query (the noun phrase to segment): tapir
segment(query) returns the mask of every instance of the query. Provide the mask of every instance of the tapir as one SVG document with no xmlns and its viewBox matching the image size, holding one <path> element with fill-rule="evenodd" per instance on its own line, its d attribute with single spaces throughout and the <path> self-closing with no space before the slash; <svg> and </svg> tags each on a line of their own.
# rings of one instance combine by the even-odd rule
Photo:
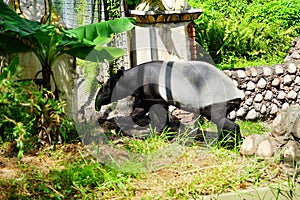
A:
<svg viewBox="0 0 300 200">
<path fill-rule="evenodd" d="M 132 118 L 137 119 L 147 113 L 152 105 L 159 104 L 166 107 L 172 105 L 183 110 L 194 113 L 198 115 L 202 115 L 217 125 L 219 140 L 222 140 L 225 135 L 220 133 L 240 135 L 240 129 L 238 125 L 227 118 L 228 113 L 239 107 L 243 96 L 231 80 L 220 70 L 213 65 L 202 61 L 153 61 L 138 65 L 128 70 L 118 70 L 117 74 L 113 76 L 102 86 L 97 95 L 96 100 L 96 110 L 99 110 L 102 106 L 119 100 L 132 95 L 136 99 L 132 114 Z"/>
</svg>

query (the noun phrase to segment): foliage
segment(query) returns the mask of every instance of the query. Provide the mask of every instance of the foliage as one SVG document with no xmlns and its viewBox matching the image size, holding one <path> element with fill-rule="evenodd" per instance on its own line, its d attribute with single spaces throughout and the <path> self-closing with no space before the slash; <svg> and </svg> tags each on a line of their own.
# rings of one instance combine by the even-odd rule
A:
<svg viewBox="0 0 300 200">
<path fill-rule="evenodd" d="M 0 143 L 9 142 L 16 142 L 17 148 L 19 149 L 18 158 L 22 157 L 24 150 L 34 147 L 38 145 L 38 136 L 46 136 L 50 143 L 58 142 L 61 136 L 65 140 L 69 137 L 70 139 L 69 131 L 71 131 L 72 124 L 67 119 L 64 112 L 64 103 L 57 101 L 52 93 L 44 89 L 41 91 L 38 86 L 31 81 L 17 81 L 17 78 L 21 71 L 21 68 L 17 66 L 18 60 L 16 56 L 9 67 L 6 67 L 0 77 Z"/>
<path fill-rule="evenodd" d="M 282 0 L 263 1 L 259 0 L 250 1 L 246 0 L 238 1 L 217 1 L 189 0 L 189 3 L 196 8 L 203 8 L 204 12 L 196 22 L 197 42 L 207 50 L 217 64 L 224 65 L 228 67 L 240 67 L 241 62 L 256 61 L 270 63 L 281 62 L 287 53 L 291 43 L 300 32 L 300 16 L 299 12 L 300 6 L 300 1 Z"/>
<path fill-rule="evenodd" d="M 106 0 L 106 2 L 107 8 L 105 8 L 109 11 L 108 16 L 109 14 L 109 19 L 115 19 L 120 17 L 120 1 L 116 0 Z"/>
<path fill-rule="evenodd" d="M 83 59 L 96 62 L 111 61 L 116 59 L 124 54 L 124 50 L 117 48 L 104 46 L 109 42 L 110 42 L 114 34 L 120 33 L 132 29 L 134 25 L 132 24 L 133 20 L 129 18 L 123 18 L 81 26 L 72 30 L 68 30 L 52 25 L 47 25 L 21 18 L 2 1 L 0 1 L 0 7 L 1 11 L 0 16 L 0 36 L 1 40 L 0 45 L 0 50 L 5 50 L 6 53 L 11 53 L 32 51 L 36 54 L 42 66 L 42 74 L 45 88 L 50 89 L 50 77 L 52 73 L 51 68 L 62 54 L 68 54 Z"/>
<path fill-rule="evenodd" d="M 85 16 L 87 5 L 87 1 L 83 0 L 80 0 L 79 2 L 79 6 L 75 8 L 77 17 L 77 22 L 78 20 L 77 24 L 80 25 L 84 25 L 85 23 L 86 16 Z"/>
<path fill-rule="evenodd" d="M 130 10 L 134 10 L 137 5 L 142 1 L 140 0 L 127 0 L 128 8 Z"/>
<path fill-rule="evenodd" d="M 107 189 L 107 191 L 112 190 L 125 190 L 123 184 L 127 182 L 130 175 L 122 174 L 116 170 L 103 167 L 100 163 L 96 162 L 89 162 L 79 161 L 68 165 L 66 169 L 60 170 L 54 170 L 45 177 L 41 174 L 36 174 L 39 178 L 34 180 L 38 182 L 36 189 L 35 187 L 37 193 L 44 197 L 49 196 L 64 198 L 74 198 L 78 199 L 95 197 L 94 190 L 103 191 L 103 195 Z M 58 195 L 55 191 L 57 188 L 60 192 Z M 49 186 L 48 182 L 52 184 Z"/>
</svg>

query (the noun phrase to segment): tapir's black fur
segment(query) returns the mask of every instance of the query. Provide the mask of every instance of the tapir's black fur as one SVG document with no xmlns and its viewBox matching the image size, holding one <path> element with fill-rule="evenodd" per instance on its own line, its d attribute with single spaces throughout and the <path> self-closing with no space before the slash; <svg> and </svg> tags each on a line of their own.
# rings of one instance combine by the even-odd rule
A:
<svg viewBox="0 0 300 200">
<path fill-rule="evenodd" d="M 224 136 L 222 133 L 231 134 L 229 135 L 235 134 L 234 138 L 240 138 L 240 130 L 239 126 L 228 119 L 227 118 L 227 114 L 239 106 L 241 102 L 241 98 L 235 98 L 221 103 L 216 103 L 204 107 L 199 109 L 199 113 L 195 114 L 201 114 L 211 121 L 217 125 L 219 134 L 219 140 L 222 140 Z M 135 101 L 133 111 L 131 115 L 134 121 L 145 115 L 148 112 L 152 105 L 159 104 L 166 108 L 170 105 L 180 108 L 180 102 L 174 102 L 171 100 L 167 102 L 161 95 L 156 84 L 145 84 L 131 93 L 135 97 Z M 101 106 L 111 103 L 112 92 L 118 81 L 126 72 L 123 68 L 122 70 L 118 70 L 117 74 L 111 76 L 109 80 L 105 83 L 99 91 L 96 98 L 96 110 L 100 110 Z M 155 71 L 155 66 L 162 65 L 163 62 L 157 61 L 156 61 L 143 64 L 151 66 Z M 138 77 L 132 77 L 133 79 Z"/>
</svg>

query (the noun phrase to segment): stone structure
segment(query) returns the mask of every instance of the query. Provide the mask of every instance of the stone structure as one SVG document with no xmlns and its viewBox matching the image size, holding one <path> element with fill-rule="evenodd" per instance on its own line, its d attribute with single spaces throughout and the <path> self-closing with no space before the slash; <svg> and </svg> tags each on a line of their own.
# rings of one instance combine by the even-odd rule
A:
<svg viewBox="0 0 300 200">
<path fill-rule="evenodd" d="M 249 67 L 242 69 L 224 70 L 224 73 L 228 75 L 234 82 L 240 90 L 244 92 L 245 97 L 239 109 L 230 113 L 229 118 L 233 119 L 237 118 L 251 120 L 255 120 L 260 118 L 265 119 L 273 119 L 281 108 L 287 108 L 292 105 L 300 103 L 300 38 L 298 38 L 292 43 L 292 47 L 283 64 L 278 64 L 273 66 Z"/>
<path fill-rule="evenodd" d="M 269 118 L 275 117 L 272 124 L 272 128 L 271 132 L 263 135 L 251 135 L 245 138 L 240 150 L 240 153 L 245 156 L 251 156 L 255 155 L 262 158 L 268 158 L 277 156 L 281 159 L 284 170 L 291 174 L 300 173 L 299 169 L 300 163 L 300 88 L 300 38 L 296 38 L 296 40 L 292 42 L 292 46 L 283 64 L 270 67 L 248 68 L 244 70 L 230 71 L 225 71 L 237 83 L 242 84 L 237 87 L 244 90 L 246 97 L 240 109 L 231 115 L 248 119 L 257 119 L 258 117 Z"/>
<path fill-rule="evenodd" d="M 262 158 L 267 158 L 275 156 L 279 156 L 281 158 L 286 169 L 292 169 L 300 165 L 300 105 L 293 105 L 286 109 L 281 109 L 276 117 L 273 122 L 271 132 L 263 135 L 251 135 L 245 138 L 240 150 L 240 154 L 247 156 L 251 156 L 255 155 Z M 298 174 L 300 171 L 297 171 Z"/>
</svg>

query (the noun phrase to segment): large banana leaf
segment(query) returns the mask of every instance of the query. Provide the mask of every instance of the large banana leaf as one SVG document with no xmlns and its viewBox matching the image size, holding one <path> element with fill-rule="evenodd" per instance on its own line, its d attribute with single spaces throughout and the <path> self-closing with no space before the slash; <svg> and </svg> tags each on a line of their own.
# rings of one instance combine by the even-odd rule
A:
<svg viewBox="0 0 300 200">
<path fill-rule="evenodd" d="M 20 17 L 2 1 L 0 1 L 0 11 L 1 9 L 0 16 L 0 26 L 3 26 L 4 24 L 4 29 L 0 30 L 3 31 L 6 29 L 11 31 L 10 33 L 18 32 L 18 35 L 21 37 L 27 36 L 34 32 L 34 31 L 38 30 L 38 22 L 28 20 Z"/>
<path fill-rule="evenodd" d="M 124 55 L 125 50 L 119 48 L 107 47 L 100 46 L 96 47 L 85 47 L 73 48 L 69 50 L 67 50 L 63 51 L 71 55 L 77 55 L 75 56 L 81 59 L 84 59 L 89 61 L 96 62 L 104 60 L 111 61 L 116 59 L 114 58 L 117 58 L 123 55 Z"/>
<path fill-rule="evenodd" d="M 125 53 L 122 49 L 110 47 L 105 47 L 104 45 L 111 41 L 113 35 L 119 33 L 130 30 L 134 27 L 133 19 L 128 18 L 124 18 L 82 26 L 71 30 L 66 30 L 50 25 L 46 25 L 21 18 L 2 1 L 0 1 L 0 48 L 8 53 L 28 51 L 34 51 L 37 55 L 43 67 L 46 61 L 48 61 L 47 65 L 51 65 L 58 59 L 56 58 L 64 53 L 69 54 L 73 56 L 92 61 L 111 61 L 123 55 Z"/>
<path fill-rule="evenodd" d="M 125 21 L 123 17 L 119 19 L 111 20 L 112 21 L 107 21 L 95 24 L 92 24 L 84 26 L 79 27 L 69 31 L 70 33 L 74 33 L 78 38 L 79 40 L 83 41 L 83 40 L 88 43 L 99 45 L 99 44 L 102 45 L 108 42 L 107 39 L 111 38 L 113 33 L 120 33 L 131 29 L 134 27 L 130 20 L 132 19 L 128 18 Z"/>
<path fill-rule="evenodd" d="M 67 32 L 77 39 L 77 43 L 69 39 L 69 43 L 61 43 L 63 46 L 63 52 L 67 53 L 74 56 L 91 61 L 105 61 L 103 60 L 111 61 L 123 55 L 125 50 L 116 48 L 102 46 L 111 41 L 113 35 L 130 30 L 134 27 L 133 19 L 129 18 L 121 18 L 117 19 L 98 23 L 79 27 Z"/>
</svg>

